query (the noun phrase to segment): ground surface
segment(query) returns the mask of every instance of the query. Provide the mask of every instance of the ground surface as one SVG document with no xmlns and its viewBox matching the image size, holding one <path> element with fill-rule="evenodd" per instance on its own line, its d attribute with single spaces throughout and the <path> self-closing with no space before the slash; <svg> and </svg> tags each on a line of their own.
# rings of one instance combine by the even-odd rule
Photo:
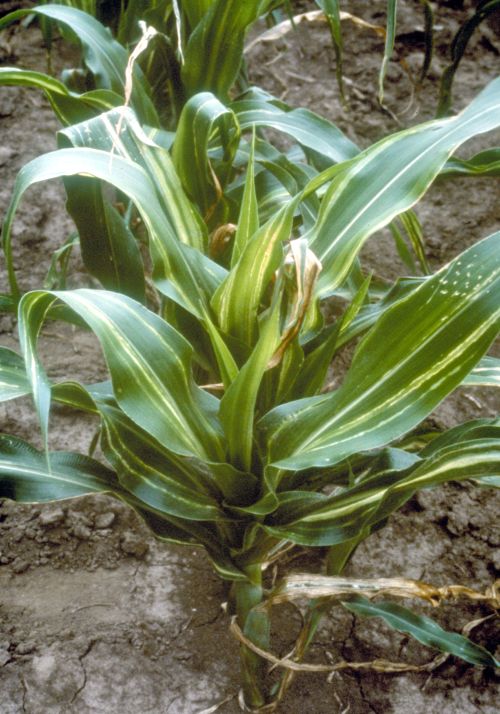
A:
<svg viewBox="0 0 500 714">
<path fill-rule="evenodd" d="M 130 510 L 106 498 L 97 497 L 38 507 L 21 506 L 5 501 L 0 508 L 0 682 L 2 714 L 136 714 L 194 714 L 222 702 L 220 714 L 236 714 L 238 682 L 237 647 L 229 633 L 227 618 L 220 607 L 227 594 L 202 552 L 155 542 Z M 389 526 L 359 548 L 347 572 L 357 577 L 402 576 L 421 578 L 437 584 L 457 582 L 484 589 L 498 574 L 500 535 L 497 519 L 499 499 L 493 492 L 461 484 L 421 494 L 390 521 Z M 383 42 L 375 34 L 345 25 L 345 67 L 350 109 L 341 107 L 334 77 L 334 55 L 325 25 L 301 26 L 299 34 L 251 50 L 252 80 L 294 105 L 307 105 L 333 120 L 363 147 L 399 127 L 395 119 L 377 107 L 375 88 Z M 451 660 L 433 674 L 391 675 L 299 675 L 280 710 L 289 714 L 376 713 L 493 714 L 497 709 L 495 674 Z M 474 241 L 498 229 L 499 182 L 461 179 L 434 187 L 419 208 L 431 262 L 438 266 Z M 3 88 L 0 101 L 0 216 L 6 208 L 17 171 L 27 160 L 55 146 L 56 124 L 45 101 L 37 93 Z M 23 287 L 38 286 L 43 281 L 50 254 L 73 230 L 64 214 L 62 192 L 56 183 L 32 188 L 15 223 L 15 247 Z M 367 625 L 336 609 L 322 628 L 308 658 L 321 663 L 340 657 L 358 660 L 380 657 L 421 662 L 431 657 L 402 636 L 391 634 L 380 623 Z M 465 14 L 442 6 L 438 10 L 437 50 L 430 75 L 408 109 L 412 86 L 399 62 L 390 63 L 386 91 L 386 104 L 404 126 L 431 117 L 437 96 L 437 79 L 446 62 L 445 49 Z M 43 339 L 43 354 L 54 376 L 80 377 L 86 382 L 104 377 L 103 362 L 88 335 L 52 326 Z M 500 39 L 491 26 L 479 29 L 457 75 L 454 108 L 462 107 L 500 70 Z M 433 418 L 439 427 L 498 412 L 498 396 L 462 390 L 445 402 Z M 53 417 L 52 444 L 55 448 L 86 450 L 95 425 L 61 408 Z M 43 68 L 45 59 L 37 31 L 30 29 L 2 39 L 0 62 Z M 423 55 L 414 33 L 422 24 L 420 2 L 400 2 L 398 54 L 415 71 Z M 1 428 L 39 443 L 38 429 L 28 400 L 0 406 Z M 372 238 L 364 256 L 377 273 L 390 277 L 403 271 L 387 236 Z M 289 650 L 299 621 L 295 612 L 286 608 L 276 613 L 275 651 L 284 654 Z M 455 629 L 487 611 L 463 607 L 443 610 L 440 622 Z M 342 7 L 375 22 L 382 22 L 385 3 L 345 2 Z M 15 347 L 15 329 L 5 317 L 0 323 L 0 344 Z M 287 566 L 296 572 L 319 567 L 316 560 L 304 554 Z M 491 621 L 475 632 L 476 641 L 494 643 L 494 629 Z M 87 279 L 75 259 L 73 284 L 85 284 Z M 498 144 L 490 136 L 477 143 L 477 148 Z M 65 64 L 65 50 L 58 44 L 57 63 Z"/>
</svg>

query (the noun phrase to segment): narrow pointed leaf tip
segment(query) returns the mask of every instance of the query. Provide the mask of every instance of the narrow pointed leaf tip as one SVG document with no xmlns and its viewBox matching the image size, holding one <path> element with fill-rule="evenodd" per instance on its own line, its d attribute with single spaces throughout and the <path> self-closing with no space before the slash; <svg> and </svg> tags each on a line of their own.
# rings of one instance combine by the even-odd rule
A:
<svg viewBox="0 0 500 714">
<path fill-rule="evenodd" d="M 3 434 L 0 437 L 0 497 L 14 499 L 21 502 L 42 502 L 63 499 L 98 492 L 111 492 L 119 495 L 122 490 L 112 471 L 93 459 L 82 455 L 68 452 L 52 452 L 50 462 L 50 469 L 48 469 L 46 455 L 17 437 Z"/>
<path fill-rule="evenodd" d="M 355 614 L 368 617 L 380 617 L 392 628 L 408 634 L 425 645 L 449 653 L 474 665 L 499 667 L 500 664 L 488 650 L 474 643 L 462 635 L 444 630 L 433 620 L 425 616 L 415 614 L 410 610 L 394 603 L 384 602 L 374 603 L 360 596 L 355 596 L 348 601 L 343 602 L 344 607 Z"/>
</svg>

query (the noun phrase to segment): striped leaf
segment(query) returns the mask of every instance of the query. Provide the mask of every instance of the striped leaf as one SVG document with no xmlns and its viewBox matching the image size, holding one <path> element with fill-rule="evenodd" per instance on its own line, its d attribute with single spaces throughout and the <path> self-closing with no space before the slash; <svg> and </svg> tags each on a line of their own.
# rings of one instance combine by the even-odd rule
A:
<svg viewBox="0 0 500 714">
<path fill-rule="evenodd" d="M 135 238 L 123 217 L 114 206 L 104 198 L 101 183 L 94 179 L 83 177 L 68 177 L 64 180 L 67 196 L 66 207 L 77 227 L 82 258 L 86 268 L 107 289 L 120 292 L 141 302 L 145 303 L 145 289 L 144 266 L 139 248 Z"/>
<path fill-rule="evenodd" d="M 123 103 L 123 97 L 110 90 L 93 90 L 79 95 L 69 91 L 63 83 L 49 75 L 31 70 L 9 67 L 0 67 L 0 86 L 23 86 L 41 89 L 47 97 L 56 115 L 63 125 L 70 125 L 76 123 L 119 105 Z"/>
<path fill-rule="evenodd" d="M 46 455 L 17 437 L 0 434 L 0 497 L 7 498 L 22 502 L 44 502 L 99 492 L 122 493 L 114 473 L 95 460 L 78 454 L 67 452 L 53 452 L 50 456 L 50 468 L 48 467 Z"/>
<path fill-rule="evenodd" d="M 244 37 L 247 27 L 257 18 L 261 0 L 215 0 L 194 29 L 185 48 L 182 76 L 188 96 L 204 91 L 210 91 L 222 100 L 226 99 L 229 91 L 236 79 L 242 62 Z"/>
<path fill-rule="evenodd" d="M 362 153 L 352 164 L 333 181 L 325 196 L 317 225 L 307 236 L 311 247 L 324 265 L 318 291 L 321 298 L 331 294 L 345 279 L 360 249 L 368 237 L 415 204 L 425 192 L 453 152 L 464 142 L 476 135 L 500 126 L 500 79 L 492 81 L 466 109 L 458 115 L 449 119 L 430 122 L 398 133 L 382 140 Z"/>
<path fill-rule="evenodd" d="M 4 347 L 0 347 L 0 402 L 23 396 L 31 392 L 31 388 L 27 378 L 24 363 L 22 359 L 16 352 Z"/>
<path fill-rule="evenodd" d="M 211 558 L 215 568 L 221 577 L 239 581 L 246 578 L 229 557 L 213 529 L 209 525 L 167 515 L 122 489 L 114 473 L 95 460 L 85 456 L 68 452 L 50 452 L 50 469 L 48 468 L 46 454 L 37 450 L 23 440 L 7 435 L 0 435 L 0 498 L 9 498 L 26 503 L 53 501 L 101 492 L 117 496 L 133 507 L 145 521 L 158 538 L 170 541 L 204 546 Z"/>
<path fill-rule="evenodd" d="M 476 419 L 460 424 L 437 435 L 419 452 L 420 456 L 424 458 L 429 458 L 446 447 L 463 442 L 467 442 L 479 439 L 489 439 L 500 438 L 500 420 L 496 419 Z"/>
<path fill-rule="evenodd" d="M 419 490 L 451 480 L 494 478 L 498 480 L 500 473 L 500 442 L 497 434 L 494 438 L 479 438 L 461 443 L 457 443 L 441 449 L 421 463 L 408 476 L 399 479 L 383 494 L 377 507 L 369 517 L 367 523 L 372 526 L 380 522 L 409 500 L 413 494 Z M 496 484 L 486 481 L 486 485 L 494 486 Z"/>
<path fill-rule="evenodd" d="M 458 176 L 489 176 L 496 177 L 500 175 L 500 148 L 497 147 L 480 152 L 467 160 L 464 160 L 453 157 L 447 162 L 441 172 L 441 176 L 449 177 Z"/>
<path fill-rule="evenodd" d="M 465 435 L 465 439 L 440 448 L 434 447 L 433 453 L 415 468 L 406 480 L 394 486 L 393 492 L 398 493 L 406 490 L 413 489 L 412 493 L 419 489 L 438 484 L 448 480 L 460 480 L 485 476 L 498 476 L 500 472 L 500 424 L 490 424 L 489 429 L 470 431 Z"/>
<path fill-rule="evenodd" d="M 399 278 L 388 290 L 384 290 L 378 301 L 363 305 L 356 316 L 338 338 L 337 349 L 350 341 L 354 338 L 362 334 L 372 327 L 381 316 L 385 312 L 397 302 L 406 297 L 427 279 L 426 277 Z"/>
<path fill-rule="evenodd" d="M 183 191 L 181 182 L 176 172 L 169 152 L 152 139 L 158 134 L 155 130 L 147 131 L 139 123 L 133 111 L 124 106 L 101 115 L 90 121 L 82 122 L 58 133 L 60 146 L 86 147 L 106 151 L 124 158 L 143 168 L 154 187 L 155 195 L 177 238 L 181 242 L 204 251 L 207 245 L 207 231 L 200 216 Z"/>
<path fill-rule="evenodd" d="M 83 386 L 78 382 L 66 381 L 56 384 L 51 385 L 52 400 L 78 410 L 97 415 L 100 415 L 96 401 L 113 404 L 115 403 L 111 381 L 107 381 L 91 385 Z"/>
<path fill-rule="evenodd" d="M 255 156 L 255 133 L 254 131 L 248 162 L 244 190 L 241 202 L 236 233 L 234 239 L 234 244 L 231 257 L 231 265 L 234 267 L 242 252 L 244 247 L 259 228 L 259 206 L 256 193 L 255 184 L 255 168 L 254 164 Z"/>
<path fill-rule="evenodd" d="M 146 136 L 131 110 L 121 108 L 69 128 L 59 134 L 60 143 L 109 151 L 133 162 L 144 169 L 155 188 L 156 197 L 178 240 L 201 249 L 206 245 L 206 230 L 200 218 L 183 192 L 168 152 L 155 144 Z M 65 178 L 68 200 L 67 207 L 79 230 L 82 254 L 86 267 L 107 289 L 119 291 L 141 301 L 144 301 L 144 268 L 136 242 L 124 220 L 110 204 L 103 199 L 100 182 L 89 178 Z"/>
<path fill-rule="evenodd" d="M 266 290 L 269 286 L 275 272 L 281 264 L 283 253 L 282 244 L 291 237 L 295 212 L 300 202 L 306 200 L 327 183 L 347 170 L 350 162 L 345 162 L 330 167 L 311 179 L 301 191 L 289 201 L 266 222 L 246 245 L 238 260 L 213 296 L 211 304 L 218 317 L 219 325 L 223 332 L 232 336 L 249 346 L 255 344 L 258 329 L 257 316 Z"/>
<path fill-rule="evenodd" d="M 140 487 L 140 473 L 150 474 L 156 479 L 164 479 L 164 483 L 160 484 L 162 490 L 166 490 L 163 507 L 147 498 L 142 498 L 160 513 L 192 519 L 185 501 L 188 490 L 192 490 L 191 496 L 196 505 L 199 499 L 205 510 L 208 502 L 214 507 L 214 498 L 220 503 L 224 501 L 234 504 L 252 502 L 257 492 L 257 480 L 254 475 L 238 471 L 228 463 L 209 463 L 193 457 L 182 457 L 169 450 L 125 415 L 117 406 L 111 382 L 106 382 L 85 386 L 75 382 L 63 382 L 52 386 L 52 399 L 73 408 L 99 415 L 103 421 L 102 448 L 106 457 L 113 465 L 119 477 L 132 471 L 132 475 L 127 482 L 127 489 L 138 497 L 134 490 L 135 486 Z M 181 507 L 187 508 L 184 516 L 177 511 Z M 177 484 L 181 489 L 180 496 L 176 494 Z"/>
<path fill-rule="evenodd" d="M 257 179 L 264 173 L 271 174 L 286 190 L 289 195 L 284 194 L 285 200 L 277 198 L 275 212 L 285 203 L 289 200 L 289 196 L 294 197 L 302 190 L 306 190 L 302 201 L 297 210 L 301 212 L 304 229 L 310 228 L 317 219 L 320 203 L 318 195 L 307 191 L 310 180 L 317 176 L 317 170 L 303 160 L 301 153 L 297 149 L 295 154 L 289 156 L 276 150 L 271 144 L 258 138 L 256 142 L 256 160 L 260 169 Z M 266 195 L 259 194 L 259 202 L 268 200 Z"/>
<path fill-rule="evenodd" d="M 418 455 L 401 452 L 395 460 L 380 460 L 381 469 L 377 474 L 377 469 L 353 486 L 331 496 L 303 491 L 284 492 L 279 495 L 280 505 L 266 521 L 264 528 L 267 532 L 303 545 L 314 546 L 334 545 L 358 536 L 365 531 L 365 538 L 372 529 L 408 501 L 416 491 L 453 480 L 484 479 L 486 485 L 496 485 L 490 479 L 500 476 L 500 434 L 498 428 L 481 438 L 480 432 L 471 433 L 470 441 L 465 433 L 464 440 L 444 446 L 424 459 L 425 451 Z"/>
<path fill-rule="evenodd" d="M 103 420 L 104 432 L 103 449 L 106 457 L 114 468 L 121 486 L 128 492 L 160 513 L 190 520 L 213 521 L 223 518 L 223 514 L 213 494 L 215 490 L 213 484 L 211 489 L 201 474 L 161 446 L 159 442 L 140 429 L 118 409 L 101 403 L 98 408 Z"/>
<path fill-rule="evenodd" d="M 297 156 L 288 156 L 274 148 L 271 144 L 261 139 L 255 139 L 255 150 L 253 154 L 255 160 L 254 175 L 254 186 L 256 194 L 258 212 L 261 225 L 265 222 L 302 190 L 307 188 L 310 180 L 318 175 L 318 171 L 305 162 L 301 152 L 297 151 Z M 243 140 L 240 145 L 235 162 L 235 167 L 247 165 L 247 175 L 244 182 L 242 177 L 238 177 L 227 187 L 226 196 L 229 201 L 234 201 L 237 205 L 241 205 L 243 198 L 244 187 L 249 181 L 248 173 L 251 156 L 251 145 Z M 301 214 L 304 227 L 310 228 L 316 220 L 319 209 L 319 197 L 314 193 L 307 193 L 296 211 L 297 216 Z M 233 248 L 233 265 L 235 261 L 235 252 Z"/>
<path fill-rule="evenodd" d="M 464 636 L 453 632 L 446 631 L 432 619 L 422 615 L 418 615 L 398 604 L 387 602 L 373 602 L 359 595 L 354 595 L 351 599 L 342 603 L 345 608 L 356 615 L 367 617 L 381 617 L 391 628 L 409 635 L 424 645 L 449 653 L 465 661 L 475 665 L 499 667 L 500 664 L 488 650 L 474 643 Z"/>
<path fill-rule="evenodd" d="M 249 346 L 255 344 L 258 327 L 257 315 L 265 292 L 282 261 L 283 251 L 281 244 L 291 238 L 294 215 L 299 204 L 320 189 L 327 183 L 347 170 L 351 163 L 345 162 L 330 167 L 311 179 L 297 195 L 289 201 L 266 222 L 246 245 L 237 262 L 215 293 L 211 302 L 213 308 L 218 317 L 219 325 L 223 332 L 232 336 Z"/>
<path fill-rule="evenodd" d="M 12 262 L 11 233 L 12 222 L 23 193 L 34 183 L 62 176 L 87 175 L 108 182 L 127 195 L 133 200 L 149 233 L 151 241 L 150 247 L 154 266 L 154 279 L 159 289 L 194 315 L 207 318 L 209 314 L 208 300 L 225 271 L 200 253 L 181 243 L 178 239 L 156 196 L 155 188 L 145 172 L 140 166 L 122 157 L 93 149 L 63 149 L 39 157 L 27 164 L 18 175 L 3 227 L 3 239 L 10 284 L 13 295 L 18 298 L 20 294 Z"/>
<path fill-rule="evenodd" d="M 173 452 L 186 455 L 197 455 L 201 458 L 216 461 L 223 460 L 224 454 L 216 413 L 218 406 L 217 400 L 196 386 L 191 375 L 192 348 L 184 338 L 159 317 L 129 298 L 115 293 L 82 289 L 62 292 L 35 292 L 25 295 L 20 304 L 20 334 L 23 351 L 43 432 L 47 433 L 50 387 L 36 353 L 36 339 L 46 312 L 57 297 L 76 312 L 92 329 L 100 341 L 110 372 L 115 396 L 119 405 L 130 418 Z"/>
<path fill-rule="evenodd" d="M 462 381 L 463 386 L 479 386 L 500 387 L 500 359 L 498 358 L 488 356 L 483 358 L 470 374 Z"/>
<path fill-rule="evenodd" d="M 124 47 L 114 40 L 108 30 L 94 18 L 78 9 L 57 4 L 48 4 L 14 12 L 0 19 L 0 30 L 12 23 L 30 14 L 51 19 L 67 27 L 75 33 L 82 45 L 83 60 L 92 73 L 97 88 L 110 90 L 123 97 L 125 89 L 125 72 L 128 60 L 128 54 Z M 146 81 L 139 67 L 135 64 L 133 86 L 131 98 L 132 105 L 144 122 L 154 125 L 158 124 L 157 114 L 150 99 Z"/>
<path fill-rule="evenodd" d="M 264 318 L 259 338 L 255 347 L 250 356 L 221 400 L 220 411 L 220 417 L 227 438 L 231 462 L 246 471 L 250 471 L 252 466 L 252 456 L 254 436 L 254 415 L 258 392 L 265 372 L 280 342 L 280 302 L 277 298 L 269 311 L 269 315 Z"/>
<path fill-rule="evenodd" d="M 177 128 L 172 154 L 175 167 L 186 193 L 198 206 L 203 216 L 208 220 L 215 210 L 221 198 L 221 191 L 227 179 L 240 138 L 240 128 L 234 113 L 209 92 L 201 92 L 190 99 L 183 108 Z M 222 158 L 217 163 L 217 175 L 212 165 L 209 154 L 210 141 L 216 131 L 220 135 L 219 148 L 222 152 Z"/>
<path fill-rule="evenodd" d="M 240 99 L 231 104 L 231 108 L 235 112 L 242 130 L 248 129 L 254 126 L 275 129 L 292 137 L 305 149 L 312 152 L 314 160 L 318 162 L 318 168 L 323 169 L 332 164 L 349 160 L 359 155 L 359 149 L 344 133 L 333 124 L 327 120 L 306 109 L 292 109 L 262 90 L 251 90 Z"/>
<path fill-rule="evenodd" d="M 486 351 L 500 328 L 500 252 L 498 248 L 499 234 L 494 234 L 466 251 L 385 312 L 359 346 L 342 386 L 332 394 L 292 403 L 274 409 L 260 421 L 270 459 L 279 468 L 294 470 L 332 465 L 358 451 L 382 446 L 408 431 L 425 418 L 440 401 L 465 378 Z"/>
<path fill-rule="evenodd" d="M 235 266 L 215 293 L 211 304 L 218 317 L 219 325 L 224 332 L 235 337 L 248 346 L 255 344 L 258 329 L 257 318 L 263 294 L 268 286 L 275 271 L 281 264 L 283 253 L 282 243 L 290 237 L 292 228 L 294 209 L 297 202 L 292 201 L 265 224 L 259 230 L 248 243 Z"/>
<path fill-rule="evenodd" d="M 300 370 L 296 373 L 292 391 L 295 399 L 312 396 L 318 393 L 322 388 L 335 351 L 342 336 L 347 330 L 359 311 L 368 293 L 371 277 L 369 276 L 363 282 L 343 316 L 333 324 L 325 326 L 313 340 L 305 346 L 306 356 Z"/>
</svg>

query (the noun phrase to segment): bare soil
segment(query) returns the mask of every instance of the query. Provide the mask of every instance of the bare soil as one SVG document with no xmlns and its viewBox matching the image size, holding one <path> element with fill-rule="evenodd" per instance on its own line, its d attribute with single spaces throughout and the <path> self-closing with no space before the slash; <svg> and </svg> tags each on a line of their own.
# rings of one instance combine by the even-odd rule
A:
<svg viewBox="0 0 500 714">
<path fill-rule="evenodd" d="M 237 713 L 238 647 L 228 630 L 228 619 L 221 607 L 227 588 L 213 573 L 203 551 L 155 541 L 130 508 L 102 496 L 36 506 L 14 504 L 7 500 L 0 504 L 0 678 L 2 714 L 168 714 L 195 714 L 220 703 L 220 714 Z M 376 102 L 376 79 L 384 45 L 379 36 L 347 23 L 345 27 L 345 71 L 349 108 L 343 108 L 335 82 L 334 54 L 326 25 L 306 25 L 275 43 L 255 45 L 250 58 L 251 79 L 294 106 L 307 106 L 334 121 L 363 147 L 400 127 L 431 118 L 437 101 L 437 85 L 451 37 L 472 8 L 467 1 L 462 11 L 435 2 L 437 27 L 436 50 L 430 75 L 415 95 L 404 65 L 416 73 L 423 58 L 418 32 L 422 25 L 421 3 L 401 0 L 399 14 L 397 52 L 388 69 L 385 113 Z M 483 590 L 500 572 L 499 496 L 491 490 L 458 484 L 421 493 L 358 549 L 346 573 L 358 577 L 403 576 L 423 579 L 436 584 L 460 583 Z M 493 714 L 498 711 L 497 674 L 451 659 L 433 674 L 380 675 L 371 674 L 299 675 L 279 710 L 290 714 L 409 714 Z M 478 239 L 498 230 L 500 188 L 497 179 L 461 179 L 436 184 L 418 208 L 432 265 L 439 266 Z M 36 92 L 9 88 L 0 90 L 0 216 L 8 204 L 17 171 L 31 158 L 55 147 L 56 122 L 46 101 Z M 43 281 L 52 251 L 74 230 L 64 211 L 63 191 L 56 182 L 31 188 L 16 221 L 14 240 L 22 287 L 38 287 Z M 378 623 L 366 622 L 335 608 L 322 627 L 307 659 L 324 664 L 341 657 L 358 661 L 383 658 L 421 663 L 433 655 Z M 105 377 L 103 361 L 90 335 L 68 327 L 50 326 L 43 338 L 43 355 L 51 374 L 92 381 Z M 456 77 L 454 109 L 462 108 L 500 69 L 500 38 L 492 25 L 477 30 Z M 432 417 L 436 426 L 447 427 L 465 419 L 497 414 L 500 406 L 498 395 L 463 388 L 446 400 Z M 5 33 L 0 44 L 0 62 L 43 69 L 46 55 L 36 28 Z M 50 444 L 55 448 L 86 451 L 96 425 L 64 408 L 54 409 Z M 36 421 L 28 399 L 0 406 L 1 429 L 40 444 Z M 391 278 L 404 272 L 387 235 L 381 234 L 371 239 L 363 257 L 378 274 Z M 276 611 L 273 651 L 283 655 L 289 651 L 300 623 L 297 612 L 287 606 Z M 444 626 L 458 630 L 467 622 L 489 613 L 480 607 L 450 606 L 434 614 Z M 383 25 L 385 2 L 342 2 L 343 9 Z M 295 572 L 321 569 L 319 556 L 301 551 L 286 567 Z M 474 632 L 475 640 L 492 648 L 499 636 L 491 619 Z M 16 348 L 15 323 L 0 317 L 0 344 Z M 90 284 L 77 256 L 73 263 L 72 285 Z M 490 135 L 465 148 L 463 156 L 499 142 Z M 67 49 L 57 42 L 55 65 L 68 64 Z"/>
</svg>

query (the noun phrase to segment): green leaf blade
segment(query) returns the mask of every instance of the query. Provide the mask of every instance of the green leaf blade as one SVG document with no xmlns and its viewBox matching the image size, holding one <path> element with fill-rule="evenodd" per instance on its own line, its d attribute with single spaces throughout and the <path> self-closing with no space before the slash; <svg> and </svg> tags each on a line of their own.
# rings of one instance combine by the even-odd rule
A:
<svg viewBox="0 0 500 714">
<path fill-rule="evenodd" d="M 413 637 L 425 645 L 453 655 L 472 664 L 483 666 L 500 666 L 491 653 L 481 646 L 477 645 L 467 638 L 456 633 L 446 631 L 430 618 L 417 614 L 395 603 L 381 602 L 374 603 L 361 596 L 354 596 L 349 600 L 342 603 L 345 608 L 357 615 L 368 617 L 381 617 L 390 627 Z"/>
<path fill-rule="evenodd" d="M 50 400 L 50 388 L 36 354 L 36 338 L 48 308 L 56 298 L 68 305 L 90 326 L 100 341 L 110 371 L 116 400 L 131 419 L 176 453 L 218 461 L 223 457 L 220 429 L 216 418 L 217 400 L 196 386 L 191 373 L 192 348 L 183 337 L 159 317 L 131 299 L 116 293 L 81 289 L 61 292 L 35 292 L 25 295 L 20 304 L 20 331 L 28 374 L 32 375 L 32 385 L 42 425 L 46 433 Z"/>
<path fill-rule="evenodd" d="M 4 347 L 0 347 L 0 402 L 24 396 L 31 392 L 31 387 L 27 378 L 24 363 L 21 357 L 14 351 Z"/>
<path fill-rule="evenodd" d="M 319 279 L 318 292 L 321 297 L 329 296 L 346 278 L 363 244 L 373 233 L 386 225 L 398 215 L 411 208 L 425 192 L 453 152 L 464 142 L 476 135 L 497 128 L 500 124 L 500 78 L 491 82 L 462 113 L 450 119 L 431 122 L 398 133 L 379 142 L 365 151 L 333 181 L 324 198 L 317 225 L 307 234 L 311 247 L 323 264 L 323 272 Z"/>
<path fill-rule="evenodd" d="M 50 454 L 50 468 L 47 463 L 46 454 L 35 449 L 26 442 L 13 436 L 0 434 L 0 497 L 10 498 L 22 502 L 42 502 L 74 497 L 99 492 L 121 493 L 121 489 L 113 472 L 91 458 L 68 452 L 54 452 Z"/>
<path fill-rule="evenodd" d="M 485 356 L 465 379 L 462 383 L 463 386 L 477 386 L 500 387 L 500 359 L 495 357 Z"/>
<path fill-rule="evenodd" d="M 12 221 L 24 192 L 35 183 L 54 178 L 81 175 L 93 177 L 108 182 L 130 197 L 137 206 L 151 239 L 151 250 L 154 267 L 154 280 L 161 291 L 198 317 L 206 317 L 209 312 L 208 302 L 215 285 L 220 283 L 225 271 L 198 251 L 194 251 L 179 241 L 170 221 L 157 198 L 153 184 L 141 166 L 125 158 L 103 151 L 87 148 L 63 149 L 40 156 L 24 166 L 18 175 L 9 207 L 6 214 L 2 233 L 11 290 L 15 298 L 19 298 L 20 293 L 13 264 L 11 240 Z"/>
<path fill-rule="evenodd" d="M 11 23 L 33 13 L 40 17 L 54 20 L 68 27 L 76 34 L 82 45 L 84 60 L 94 76 L 96 88 L 110 90 L 124 97 L 125 87 L 125 75 L 128 59 L 128 53 L 117 41 L 112 38 L 111 32 L 93 17 L 73 7 L 56 4 L 47 4 L 24 10 L 19 10 L 0 19 L 0 30 Z M 143 120 L 152 125 L 158 125 L 158 117 L 150 98 L 147 83 L 137 64 L 134 69 L 134 79 L 132 91 L 132 104 Z"/>
<path fill-rule="evenodd" d="M 197 521 L 218 521 L 223 515 L 217 502 L 198 473 L 181 459 L 170 452 L 146 432 L 138 427 L 118 409 L 98 402 L 99 412 L 103 418 L 105 437 L 103 441 L 104 453 L 116 471 L 119 482 L 123 488 L 144 503 L 167 516 Z"/>
<path fill-rule="evenodd" d="M 80 177 L 69 177 L 64 181 L 68 198 L 66 206 L 78 229 L 82 257 L 87 270 L 100 281 L 105 288 L 125 294 L 141 302 L 145 302 L 145 285 L 143 261 L 135 238 L 118 211 L 103 198 L 100 182 L 93 179 Z"/>
<path fill-rule="evenodd" d="M 189 96 L 201 91 L 211 91 L 223 101 L 236 79 L 242 62 L 244 37 L 246 29 L 257 17 L 261 0 L 247 0 L 243 3 L 239 0 L 214 0 L 190 36 L 185 52 L 185 60 L 182 71 L 182 77 Z"/>
<path fill-rule="evenodd" d="M 358 451 L 382 446 L 409 430 L 426 416 L 472 369 L 486 351 L 500 328 L 500 253 L 498 249 L 499 234 L 494 234 L 471 248 L 386 311 L 361 343 L 342 386 L 333 394 L 301 401 L 275 409 L 262 420 L 261 426 L 267 433 L 267 442 L 271 459 L 277 467 L 291 470 L 332 465 Z"/>
</svg>

